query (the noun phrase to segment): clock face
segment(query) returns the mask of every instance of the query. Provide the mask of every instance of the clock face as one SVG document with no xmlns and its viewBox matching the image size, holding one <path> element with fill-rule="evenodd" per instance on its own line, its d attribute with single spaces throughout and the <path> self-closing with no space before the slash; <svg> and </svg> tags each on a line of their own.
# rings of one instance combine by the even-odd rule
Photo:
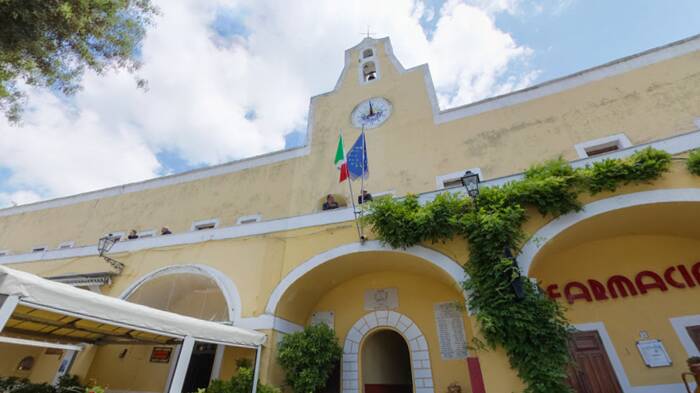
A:
<svg viewBox="0 0 700 393">
<path fill-rule="evenodd" d="M 356 127 L 368 129 L 377 127 L 384 123 L 388 119 L 391 114 L 392 107 L 390 102 L 384 98 L 380 97 L 374 97 L 359 103 L 352 112 L 351 117 L 352 124 Z"/>
</svg>

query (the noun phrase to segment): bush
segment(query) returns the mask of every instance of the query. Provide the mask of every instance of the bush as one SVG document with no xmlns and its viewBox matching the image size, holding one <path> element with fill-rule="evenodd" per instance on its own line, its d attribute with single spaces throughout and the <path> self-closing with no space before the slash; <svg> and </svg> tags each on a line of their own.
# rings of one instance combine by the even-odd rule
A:
<svg viewBox="0 0 700 393">
<path fill-rule="evenodd" d="M 0 377 L 0 393 L 84 393 L 86 388 L 81 385 L 77 376 L 72 376 L 66 374 L 59 379 L 59 383 L 55 387 L 46 383 L 31 383 L 27 378 L 9 377 Z"/>
<path fill-rule="evenodd" d="M 290 334 L 284 337 L 279 346 L 278 361 L 286 373 L 287 381 L 295 393 L 315 393 L 324 388 L 335 366 L 340 359 L 342 351 L 334 332 L 331 328 L 324 324 L 306 327 L 303 331 Z"/>
<path fill-rule="evenodd" d="M 687 163 L 687 168 L 689 172 L 695 175 L 700 176 L 700 149 L 691 152 L 689 155 Z"/>
<path fill-rule="evenodd" d="M 249 393 L 251 392 L 254 379 L 254 371 L 252 367 L 246 365 L 249 363 L 237 362 L 238 366 L 238 373 L 232 377 L 229 381 L 213 380 L 206 390 L 206 393 Z M 258 383 L 257 393 L 280 393 L 280 390 L 277 388 Z"/>
</svg>

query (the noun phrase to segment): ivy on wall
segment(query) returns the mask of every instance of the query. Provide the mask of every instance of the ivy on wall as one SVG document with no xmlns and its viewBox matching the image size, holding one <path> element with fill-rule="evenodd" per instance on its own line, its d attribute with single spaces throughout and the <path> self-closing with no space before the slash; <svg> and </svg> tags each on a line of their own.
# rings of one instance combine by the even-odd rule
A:
<svg viewBox="0 0 700 393">
<path fill-rule="evenodd" d="M 670 168 L 671 155 L 648 147 L 624 159 L 607 159 L 583 168 L 573 168 L 563 159 L 552 160 L 532 167 L 525 172 L 523 179 L 500 186 L 482 189 L 475 203 L 462 194 L 443 193 L 427 204 L 420 204 L 416 196 L 408 196 L 402 199 L 378 198 L 372 203 L 370 212 L 366 219 L 380 241 L 395 248 L 404 248 L 425 242 L 442 242 L 458 238 L 466 240 L 469 245 L 469 260 L 463 267 L 470 278 L 463 283 L 470 308 L 474 312 L 487 346 L 493 348 L 499 346 L 505 349 L 510 363 L 526 386 L 525 393 L 551 393 L 571 391 L 565 380 L 570 358 L 567 347 L 568 334 L 571 328 L 565 317 L 562 306 L 546 297 L 534 283 L 520 277 L 520 272 L 506 250 L 517 250 L 526 237 L 522 227 L 527 219 L 526 207 L 533 206 L 541 215 L 554 217 L 580 210 L 582 205 L 578 198 L 582 193 L 594 194 L 605 191 L 614 191 L 621 185 L 648 182 L 658 178 Z M 518 297 L 513 289 L 513 283 L 522 284 L 522 293 Z M 695 164 L 700 170 L 700 153 Z"/>
</svg>

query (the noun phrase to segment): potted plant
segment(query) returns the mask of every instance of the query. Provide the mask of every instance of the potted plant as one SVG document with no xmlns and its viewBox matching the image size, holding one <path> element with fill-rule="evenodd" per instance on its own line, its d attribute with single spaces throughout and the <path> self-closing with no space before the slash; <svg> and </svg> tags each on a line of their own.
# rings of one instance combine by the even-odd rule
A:
<svg viewBox="0 0 700 393">
<path fill-rule="evenodd" d="M 689 367 L 691 372 L 695 374 L 700 374 L 700 356 L 693 356 L 689 358 L 688 357 L 687 363 Z"/>
<path fill-rule="evenodd" d="M 700 357 L 696 356 L 688 358 L 687 363 L 690 369 L 690 373 L 683 373 L 682 376 L 687 392 L 691 393 L 690 387 L 686 379 L 687 376 L 691 376 L 695 378 L 696 388 L 694 393 L 700 393 Z"/>
</svg>

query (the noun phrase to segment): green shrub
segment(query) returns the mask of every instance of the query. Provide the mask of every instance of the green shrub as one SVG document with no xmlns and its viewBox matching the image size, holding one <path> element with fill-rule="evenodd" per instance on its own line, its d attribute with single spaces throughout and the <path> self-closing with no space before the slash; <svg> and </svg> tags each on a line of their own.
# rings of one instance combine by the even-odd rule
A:
<svg viewBox="0 0 700 393">
<path fill-rule="evenodd" d="M 325 386 L 329 377 L 340 358 L 342 351 L 334 332 L 331 328 L 324 324 L 306 327 L 303 331 L 293 333 L 285 336 L 280 343 L 278 350 L 278 360 L 286 374 L 287 381 L 295 393 L 315 393 L 321 391 Z"/>
<path fill-rule="evenodd" d="M 700 149 L 691 152 L 689 155 L 687 163 L 687 167 L 688 171 L 694 175 L 699 176 L 700 176 Z"/>
<path fill-rule="evenodd" d="M 212 381 L 206 391 L 206 393 L 251 393 L 254 379 L 254 371 L 250 364 L 251 363 L 247 358 L 248 362 L 237 361 L 238 371 L 229 381 L 215 380 Z M 280 390 L 277 388 L 258 383 L 257 393 L 280 393 Z"/>
<path fill-rule="evenodd" d="M 77 376 L 73 376 L 66 374 L 59 378 L 58 386 L 54 386 L 46 383 L 31 383 L 27 378 L 9 377 L 0 377 L 0 393 L 85 393 L 85 387 L 81 385 Z"/>
<path fill-rule="evenodd" d="M 206 393 L 250 393 L 253 388 L 253 381 L 255 377 L 254 371 L 251 365 L 253 363 L 248 359 L 240 359 L 235 362 L 238 367 L 238 372 L 227 381 L 216 379 L 211 382 L 206 390 Z M 258 382 L 258 393 L 280 393 L 279 389 L 274 387 L 262 384 L 263 383 Z"/>
</svg>

